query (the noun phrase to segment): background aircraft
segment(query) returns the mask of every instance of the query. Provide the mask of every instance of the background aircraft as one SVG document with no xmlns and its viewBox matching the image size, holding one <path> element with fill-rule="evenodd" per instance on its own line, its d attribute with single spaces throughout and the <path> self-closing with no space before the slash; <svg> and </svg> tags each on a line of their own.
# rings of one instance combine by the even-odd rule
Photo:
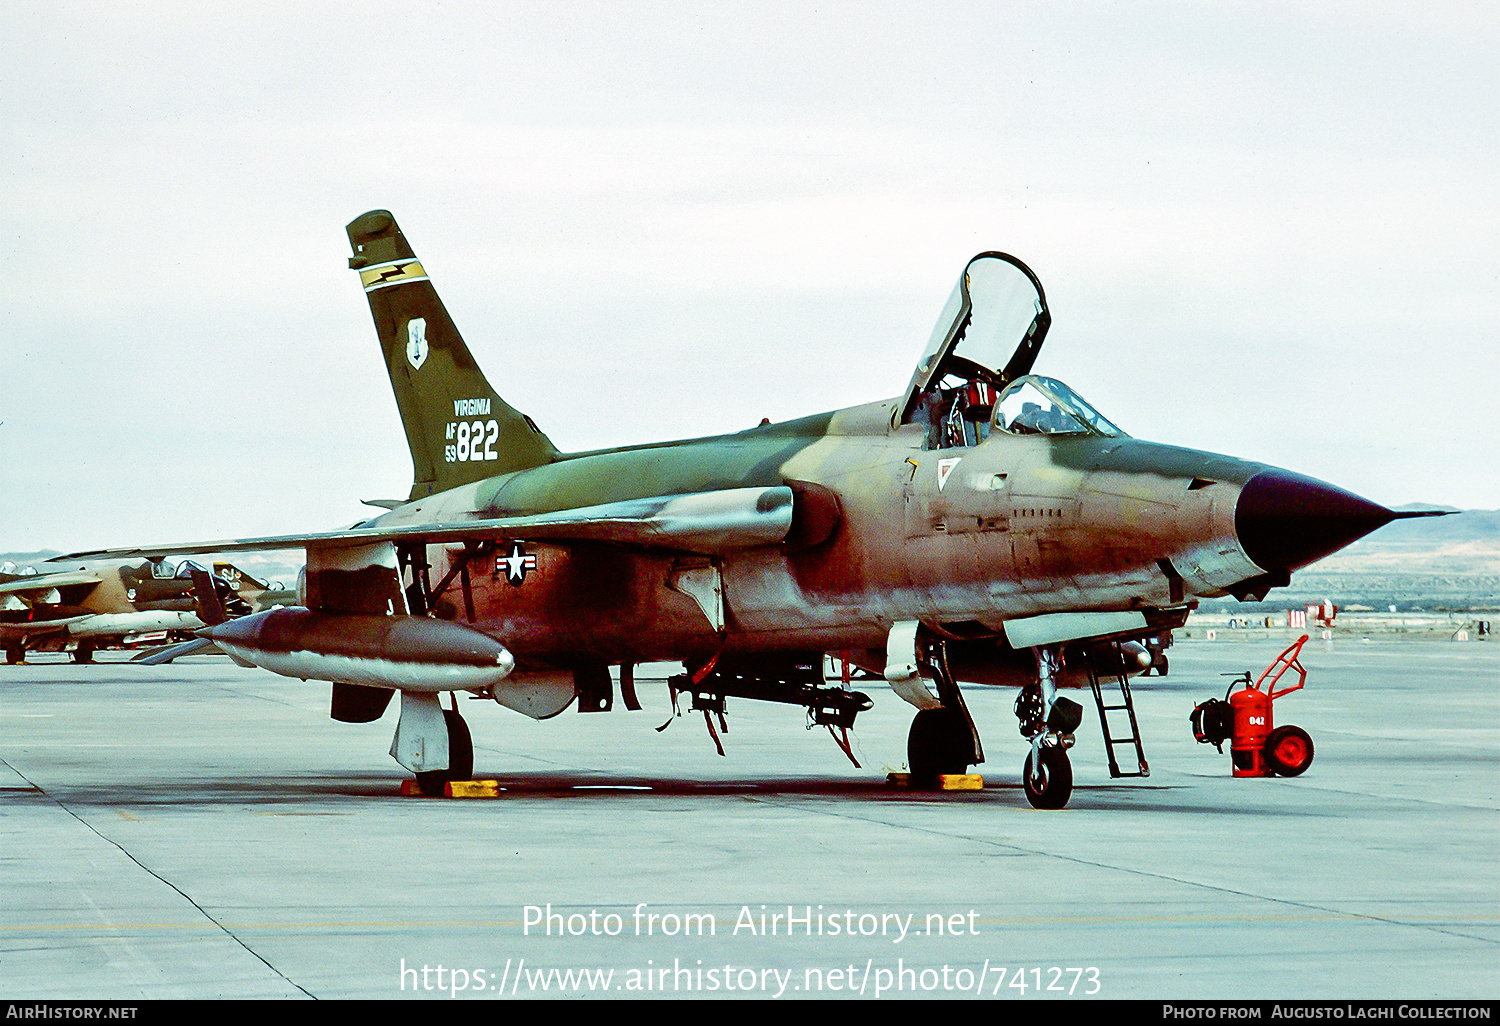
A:
<svg viewBox="0 0 1500 1026">
<path fill-rule="evenodd" d="M 161 560 L 72 560 L 65 557 L 20 571 L 0 569 L 0 638 L 9 664 L 23 662 L 27 649 L 59 651 L 70 647 L 73 662 L 90 663 L 96 649 L 122 645 L 137 636 L 162 632 L 180 636 L 203 627 L 190 561 L 177 565 Z M 250 604 L 239 599 L 229 582 L 216 576 L 213 585 L 228 616 L 252 612 Z"/>
<path fill-rule="evenodd" d="M 113 555 L 303 547 L 308 558 L 298 606 L 257 613 L 203 632 L 235 659 L 294 677 L 333 681 L 332 717 L 361 723 L 380 717 L 396 690 L 402 701 L 392 754 L 430 792 L 472 773 L 472 745 L 456 704 L 444 710 L 439 694 L 467 690 L 537 718 L 613 707 L 615 666 L 625 704 L 634 708 L 633 667 L 643 660 L 681 660 L 686 672 L 672 681 L 714 732 L 729 696 L 799 704 L 839 738 L 871 700 L 823 679 L 824 652 L 881 675 L 916 711 L 907 747 L 914 775 L 962 772 L 985 756 L 957 682 L 1019 685 L 1016 718 L 1029 747 L 1022 782 L 1033 806 L 1060 808 L 1072 792 L 1070 748 L 1084 711 L 1058 687 L 1091 685 L 1115 776 L 1147 775 L 1126 678 L 1153 661 L 1143 642 L 1183 623 L 1197 596 L 1262 597 L 1297 570 L 1401 515 L 1336 487 L 1259 463 L 1132 439 L 1062 382 L 1030 373 L 1052 320 L 1039 281 L 1017 258 L 985 252 L 967 264 L 902 396 L 722 436 L 573 454 L 560 453 L 535 424 L 492 390 L 390 213 L 373 210 L 348 225 L 352 259 L 369 301 L 414 465 L 409 501 L 345 531 L 122 550 Z"/>
</svg>

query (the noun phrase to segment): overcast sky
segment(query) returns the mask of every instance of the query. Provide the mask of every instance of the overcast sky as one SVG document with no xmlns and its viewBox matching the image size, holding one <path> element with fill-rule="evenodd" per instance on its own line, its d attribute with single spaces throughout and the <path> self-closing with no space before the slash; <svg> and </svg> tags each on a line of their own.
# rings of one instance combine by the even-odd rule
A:
<svg viewBox="0 0 1500 1026">
<path fill-rule="evenodd" d="M 90 547 L 331 528 L 371 513 L 356 500 L 406 495 L 411 464 L 342 226 L 368 208 L 393 210 L 492 383 L 567 451 L 726 431 L 898 394 L 964 261 L 985 248 L 1018 254 L 1044 282 L 1055 323 L 1036 369 L 1062 378 L 1133 435 L 1277 463 L 1385 502 L 1500 508 L 1500 203 L 1500 4 L 958 4 L 662 3 L 40 4 L 0 1 L 0 550 Z"/>
</svg>

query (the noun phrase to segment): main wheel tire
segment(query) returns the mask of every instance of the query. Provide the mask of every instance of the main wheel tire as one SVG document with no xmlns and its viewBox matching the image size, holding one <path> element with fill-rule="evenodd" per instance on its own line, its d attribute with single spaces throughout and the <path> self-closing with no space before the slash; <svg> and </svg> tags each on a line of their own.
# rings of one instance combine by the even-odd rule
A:
<svg viewBox="0 0 1500 1026">
<path fill-rule="evenodd" d="M 73 662 L 79 664 L 86 664 L 94 662 L 94 648 L 90 645 L 79 645 L 73 652 L 71 657 Z"/>
<path fill-rule="evenodd" d="M 1296 726 L 1287 725 L 1274 729 L 1264 744 L 1263 752 L 1266 763 L 1276 774 L 1288 777 L 1298 776 L 1310 766 L 1314 756 L 1313 742 L 1307 732 Z"/>
<path fill-rule="evenodd" d="M 916 778 L 931 779 L 941 775 L 955 775 L 967 773 L 972 763 L 973 742 L 970 729 L 962 713 L 955 709 L 943 708 L 918 711 L 912 722 L 908 739 L 908 764 L 911 775 Z"/>
<path fill-rule="evenodd" d="M 24 661 L 25 651 L 24 647 L 8 647 L 5 651 L 7 664 L 19 664 Z"/>
<path fill-rule="evenodd" d="M 1164 654 L 1159 656 L 1154 665 L 1157 676 L 1164 677 L 1168 675 L 1169 665 L 1168 657 Z"/>
<path fill-rule="evenodd" d="M 470 731 L 460 714 L 452 710 L 442 710 L 448 733 L 449 751 L 449 765 L 447 769 L 422 772 L 416 774 L 418 785 L 423 794 L 429 796 L 441 796 L 445 794 L 445 784 L 451 781 L 471 779 L 473 774 L 473 747 Z"/>
<path fill-rule="evenodd" d="M 1029 753 L 1023 766 L 1023 785 L 1028 801 L 1036 809 L 1061 809 L 1067 805 L 1073 786 L 1073 777 L 1070 761 L 1064 750 L 1055 748 L 1042 748 L 1041 753 L 1041 769 L 1038 781 L 1032 781 L 1033 755 Z"/>
</svg>

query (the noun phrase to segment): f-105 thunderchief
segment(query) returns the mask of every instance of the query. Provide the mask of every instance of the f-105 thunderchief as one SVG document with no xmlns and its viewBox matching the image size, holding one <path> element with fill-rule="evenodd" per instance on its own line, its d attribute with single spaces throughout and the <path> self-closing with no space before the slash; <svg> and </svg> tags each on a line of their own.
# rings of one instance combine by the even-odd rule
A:
<svg viewBox="0 0 1500 1026">
<path fill-rule="evenodd" d="M 625 705 L 637 709 L 632 672 L 640 661 L 682 661 L 685 673 L 673 681 L 712 726 L 729 696 L 805 705 L 813 722 L 844 732 L 871 700 L 824 677 L 825 652 L 881 676 L 916 710 L 908 741 L 909 768 L 918 777 L 964 772 L 985 756 L 958 683 L 1019 686 L 1015 711 L 1029 750 L 1021 773 L 1032 806 L 1062 808 L 1073 790 L 1069 751 L 1084 710 L 1058 688 L 1092 687 L 1114 775 L 1146 775 L 1127 679 L 1152 663 L 1146 644 L 1182 623 L 1200 595 L 1258 599 L 1302 568 L 1401 515 L 1334 486 L 1267 465 L 1130 438 L 1063 382 L 1030 373 L 1052 321 L 1040 282 L 1017 258 L 986 252 L 967 263 L 904 392 L 894 398 L 720 436 L 569 454 L 559 452 L 529 417 L 506 404 L 482 373 L 391 213 L 373 210 L 348 225 L 353 267 L 368 298 L 415 468 L 409 499 L 348 530 L 112 551 L 114 556 L 305 547 L 301 604 L 247 616 L 200 631 L 239 661 L 293 677 L 331 681 L 334 719 L 371 722 L 401 693 L 393 755 L 430 794 L 472 774 L 472 742 L 455 700 L 445 710 L 440 693 L 470 692 L 543 720 L 578 702 L 581 712 L 611 709 L 617 684 Z"/>
</svg>

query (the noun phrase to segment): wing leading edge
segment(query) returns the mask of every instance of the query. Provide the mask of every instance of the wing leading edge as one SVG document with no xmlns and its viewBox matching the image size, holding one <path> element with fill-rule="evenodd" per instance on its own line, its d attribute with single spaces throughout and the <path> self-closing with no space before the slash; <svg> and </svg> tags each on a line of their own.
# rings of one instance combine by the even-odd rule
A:
<svg viewBox="0 0 1500 1026">
<path fill-rule="evenodd" d="M 547 541 L 596 541 L 709 555 L 779 543 L 786 539 L 792 524 L 793 497 L 791 488 L 779 487 L 745 488 L 635 499 L 536 515 L 429 523 L 378 524 L 329 532 L 182 543 L 72 553 L 60 559 L 150 557 L 192 553 L 362 546 L 382 542 L 438 543 L 507 538 Z"/>
</svg>

